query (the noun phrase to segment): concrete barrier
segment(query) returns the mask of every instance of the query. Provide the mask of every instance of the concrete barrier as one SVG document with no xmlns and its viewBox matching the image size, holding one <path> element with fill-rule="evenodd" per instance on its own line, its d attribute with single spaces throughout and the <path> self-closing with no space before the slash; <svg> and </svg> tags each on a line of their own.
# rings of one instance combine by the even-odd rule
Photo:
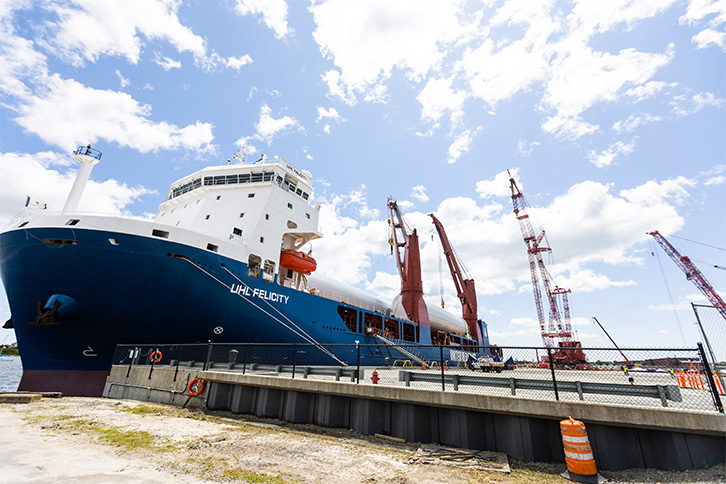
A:
<svg viewBox="0 0 726 484">
<path fill-rule="evenodd" d="M 587 425 L 594 456 L 600 469 L 653 468 L 668 470 L 685 470 L 711 466 L 726 460 L 726 417 L 716 413 L 653 407 L 648 408 L 583 402 L 541 400 L 507 396 L 499 396 L 331 381 L 191 369 L 155 368 L 149 380 L 149 367 L 129 368 L 113 367 L 104 395 L 113 398 L 128 398 L 180 405 L 205 405 L 209 409 L 281 419 L 296 423 L 312 423 L 322 426 L 349 428 L 364 434 L 384 434 L 414 442 L 432 442 L 461 448 L 504 452 L 512 457 L 529 461 L 564 461 L 558 421 L 571 416 Z M 202 396 L 189 399 L 184 392 L 185 386 L 194 377 L 204 379 L 208 384 Z"/>
</svg>

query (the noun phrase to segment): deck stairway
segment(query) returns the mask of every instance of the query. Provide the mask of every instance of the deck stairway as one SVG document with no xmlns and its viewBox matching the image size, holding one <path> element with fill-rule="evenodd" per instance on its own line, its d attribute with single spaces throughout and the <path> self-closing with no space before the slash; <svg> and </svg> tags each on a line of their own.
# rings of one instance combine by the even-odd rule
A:
<svg viewBox="0 0 726 484">
<path fill-rule="evenodd" d="M 396 350 L 412 361 L 419 365 L 425 364 L 424 356 L 414 350 L 410 349 L 406 349 L 397 344 L 392 340 L 378 334 L 374 334 L 373 336 L 380 341 Z"/>
</svg>

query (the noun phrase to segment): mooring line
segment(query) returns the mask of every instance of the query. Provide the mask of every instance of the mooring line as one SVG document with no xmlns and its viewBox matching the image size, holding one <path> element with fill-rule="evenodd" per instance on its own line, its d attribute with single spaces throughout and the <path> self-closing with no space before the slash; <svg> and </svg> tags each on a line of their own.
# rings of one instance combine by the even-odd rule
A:
<svg viewBox="0 0 726 484">
<path fill-rule="evenodd" d="M 319 343 L 311 336 L 309 335 L 293 321 L 288 317 L 284 313 L 274 306 L 268 301 L 264 301 L 267 305 L 275 311 L 292 325 L 296 328 L 308 338 L 308 340 L 322 351 L 330 356 L 342 364 L 342 362 L 331 352 L 325 348 Z M 249 289 L 249 286 L 242 281 L 233 273 L 225 266 L 221 267 L 230 274 L 241 285 Z"/>
<path fill-rule="evenodd" d="M 238 296 L 295 334 L 316 347 L 341 364 L 345 364 L 341 360 L 306 333 L 290 320 L 290 322 L 295 328 L 291 327 L 263 308 L 246 297 L 238 293 L 234 293 Z M 215 276 L 188 259 L 181 259 L 186 261 L 196 268 L 201 271 L 226 288 L 231 291 L 231 287 L 219 279 Z"/>
</svg>

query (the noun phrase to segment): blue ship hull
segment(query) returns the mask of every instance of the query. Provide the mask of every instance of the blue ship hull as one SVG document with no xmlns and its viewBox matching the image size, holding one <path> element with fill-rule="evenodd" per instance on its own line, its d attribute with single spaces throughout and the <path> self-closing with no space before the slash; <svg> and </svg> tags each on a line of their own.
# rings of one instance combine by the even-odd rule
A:
<svg viewBox="0 0 726 484">
<path fill-rule="evenodd" d="M 247 277 L 247 264 L 212 252 L 161 239 L 99 230 L 68 228 L 32 228 L 13 230 L 0 234 L 0 266 L 24 368 L 20 390 L 55 391 L 79 395 L 100 395 L 117 343 L 191 343 L 222 342 L 267 343 L 309 343 L 311 339 L 320 344 L 378 344 L 376 339 L 363 333 L 361 316 L 354 332 L 346 325 L 337 311 L 342 303 L 292 289 L 258 278 Z M 42 305 L 54 294 L 75 302 L 60 308 L 51 324 L 35 323 Z M 378 348 L 364 348 L 361 353 L 367 364 L 381 364 L 391 351 L 384 345 Z M 334 351 L 340 361 L 355 362 L 354 349 L 342 347 Z M 431 344 L 430 331 L 422 326 L 418 343 Z M 323 364 L 334 362 L 328 358 Z"/>
</svg>

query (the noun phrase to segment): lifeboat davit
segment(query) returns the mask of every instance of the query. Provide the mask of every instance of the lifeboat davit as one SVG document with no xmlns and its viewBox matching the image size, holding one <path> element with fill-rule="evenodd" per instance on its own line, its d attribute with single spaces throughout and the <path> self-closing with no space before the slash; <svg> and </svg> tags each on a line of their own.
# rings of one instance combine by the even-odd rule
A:
<svg viewBox="0 0 726 484">
<path fill-rule="evenodd" d="M 280 266 L 288 269 L 310 275 L 309 274 L 316 270 L 317 263 L 314 258 L 302 252 L 289 249 L 281 250 L 280 261 Z"/>
</svg>

